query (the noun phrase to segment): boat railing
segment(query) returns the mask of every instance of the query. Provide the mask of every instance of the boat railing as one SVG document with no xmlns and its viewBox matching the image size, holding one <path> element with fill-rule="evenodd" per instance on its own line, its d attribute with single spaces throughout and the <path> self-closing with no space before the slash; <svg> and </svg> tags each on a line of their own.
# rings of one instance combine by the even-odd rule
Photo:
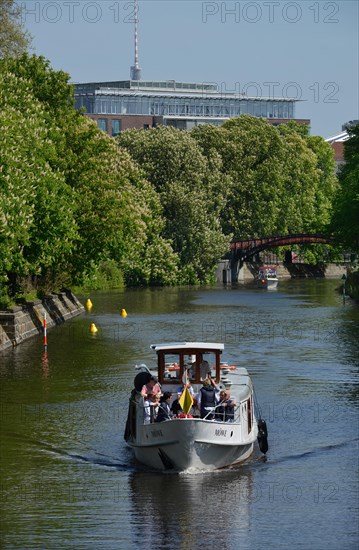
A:
<svg viewBox="0 0 359 550">
<path fill-rule="evenodd" d="M 219 421 L 226 422 L 239 422 L 240 418 L 240 406 L 238 405 L 234 407 L 233 413 L 226 413 L 226 410 L 221 411 L 220 408 L 223 402 L 220 402 L 207 413 L 203 420 L 212 420 L 214 414 L 214 419 Z"/>
</svg>

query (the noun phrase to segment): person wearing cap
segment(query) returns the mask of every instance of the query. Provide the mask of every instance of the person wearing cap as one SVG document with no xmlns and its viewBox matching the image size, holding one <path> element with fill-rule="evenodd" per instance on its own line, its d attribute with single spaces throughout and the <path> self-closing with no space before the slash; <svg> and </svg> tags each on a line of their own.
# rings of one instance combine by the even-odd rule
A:
<svg viewBox="0 0 359 550">
<path fill-rule="evenodd" d="M 161 389 L 160 385 L 157 380 L 154 376 L 151 376 L 150 380 L 144 385 L 143 386 L 141 390 L 141 395 L 145 398 L 150 398 L 150 399 L 154 396 L 158 394 L 161 394 Z"/>
</svg>

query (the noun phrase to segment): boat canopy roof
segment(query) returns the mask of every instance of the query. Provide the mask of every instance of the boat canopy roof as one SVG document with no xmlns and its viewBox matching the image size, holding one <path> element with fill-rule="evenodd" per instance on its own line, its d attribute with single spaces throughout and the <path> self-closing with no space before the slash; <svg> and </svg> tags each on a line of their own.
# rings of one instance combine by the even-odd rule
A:
<svg viewBox="0 0 359 550">
<path fill-rule="evenodd" d="M 192 349 L 190 350 L 212 351 L 216 350 L 217 351 L 224 351 L 224 344 L 220 343 L 196 342 L 172 342 L 174 343 L 158 344 L 152 344 L 150 348 L 157 352 L 159 351 L 174 350 L 178 351 Z"/>
<path fill-rule="evenodd" d="M 208 373 L 216 372 L 214 378 L 218 384 L 220 380 L 220 357 L 225 345 L 220 343 L 196 342 L 171 342 L 173 343 L 152 344 L 150 348 L 157 352 L 158 360 L 158 375 L 160 383 L 182 383 L 184 373 L 189 382 L 199 384 Z"/>
</svg>

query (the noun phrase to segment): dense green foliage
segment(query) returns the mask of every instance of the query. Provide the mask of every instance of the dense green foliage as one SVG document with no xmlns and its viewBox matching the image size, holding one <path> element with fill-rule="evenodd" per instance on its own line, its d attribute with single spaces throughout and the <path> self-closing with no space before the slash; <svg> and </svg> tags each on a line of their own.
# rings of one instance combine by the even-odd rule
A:
<svg viewBox="0 0 359 550">
<path fill-rule="evenodd" d="M 344 155 L 345 163 L 341 169 L 339 175 L 340 188 L 335 198 L 334 205 L 334 214 L 332 222 L 332 229 L 339 243 L 343 244 L 353 251 L 359 252 L 359 124 L 348 129 L 350 137 L 344 144 Z"/>
<path fill-rule="evenodd" d="M 324 228 L 330 220 L 331 200 L 336 188 L 335 168 L 331 147 L 321 138 L 308 138 L 301 127 L 293 123 L 287 126 L 273 127 L 264 120 L 248 116 L 242 116 L 227 122 L 220 127 L 201 126 L 192 131 L 192 136 L 197 140 L 206 156 L 212 155 L 215 150 L 220 156 L 223 176 L 227 178 L 227 205 L 223 219 L 223 224 L 226 232 L 232 232 L 237 238 L 244 237 L 292 233 L 306 231 L 318 231 Z"/>
<path fill-rule="evenodd" d="M 83 285 L 96 288 L 112 283 L 134 285 L 160 285 L 210 282 L 219 259 L 227 252 L 230 238 L 307 231 L 324 231 L 330 221 L 332 200 L 337 184 L 331 147 L 320 138 L 308 136 L 307 130 L 295 124 L 275 128 L 262 119 L 246 116 L 228 121 L 221 127 L 201 126 L 188 133 L 168 127 L 126 131 L 114 140 L 98 129 L 94 123 L 75 110 L 73 90 L 66 72 L 53 70 L 45 58 L 25 55 L 0 60 L 0 132 L 2 137 L 0 152 L 0 303 L 35 288 L 39 292 L 58 289 L 65 285 Z M 355 177 L 343 171 L 342 175 L 350 189 Z"/>
<path fill-rule="evenodd" d="M 1 60 L 0 65 L 0 130 L 2 137 L 0 153 L 0 282 L 3 296 L 17 297 L 30 283 L 43 292 L 67 284 L 90 284 L 104 264 L 113 261 L 120 268 L 127 284 L 170 284 L 176 281 L 178 260 L 169 243 L 160 233 L 164 224 L 160 202 L 157 194 L 143 178 L 127 152 L 120 148 L 93 123 L 73 109 L 73 91 L 66 73 L 53 71 L 45 59 L 25 55 L 20 58 Z"/>
<path fill-rule="evenodd" d="M 249 116 L 242 116 L 224 123 L 221 127 L 201 126 L 192 131 L 192 136 L 197 140 L 206 156 L 213 155 L 214 150 L 220 156 L 222 173 L 227 182 L 226 199 L 227 203 L 222 220 L 225 233 L 233 233 L 236 238 L 257 237 L 265 235 L 307 232 L 322 232 L 329 222 L 331 214 L 331 202 L 337 186 L 337 180 L 334 174 L 335 165 L 331 148 L 321 137 L 309 137 L 307 128 L 294 123 L 274 127 L 264 120 Z M 317 255 L 313 255 L 313 247 L 308 254 L 314 263 L 317 257 L 322 257 L 322 247 L 317 247 Z"/>
<path fill-rule="evenodd" d="M 229 238 L 222 233 L 220 221 L 225 205 L 225 180 L 221 179 L 220 162 L 217 155 L 212 155 L 207 159 L 202 153 L 196 142 L 189 133 L 180 131 L 170 127 L 160 127 L 148 130 L 128 130 L 118 137 L 118 143 L 129 151 L 134 160 L 140 165 L 146 178 L 150 182 L 160 198 L 165 217 L 164 236 L 171 241 L 174 251 L 179 255 L 181 268 L 178 276 L 181 282 L 192 283 L 210 280 L 213 275 L 213 270 L 221 257 L 229 248 Z"/>
</svg>

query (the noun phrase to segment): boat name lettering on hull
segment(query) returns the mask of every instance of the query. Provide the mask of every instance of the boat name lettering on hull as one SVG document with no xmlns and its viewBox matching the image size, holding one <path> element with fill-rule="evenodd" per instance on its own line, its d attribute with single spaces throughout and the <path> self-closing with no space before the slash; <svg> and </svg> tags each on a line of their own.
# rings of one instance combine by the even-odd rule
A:
<svg viewBox="0 0 359 550">
<path fill-rule="evenodd" d="M 152 430 L 151 433 L 153 437 L 163 437 L 163 435 L 162 430 L 158 429 L 160 430 Z"/>
<path fill-rule="evenodd" d="M 224 436 L 225 438 L 227 431 L 227 430 L 220 429 L 216 429 L 215 431 L 215 435 L 218 436 Z"/>
</svg>

